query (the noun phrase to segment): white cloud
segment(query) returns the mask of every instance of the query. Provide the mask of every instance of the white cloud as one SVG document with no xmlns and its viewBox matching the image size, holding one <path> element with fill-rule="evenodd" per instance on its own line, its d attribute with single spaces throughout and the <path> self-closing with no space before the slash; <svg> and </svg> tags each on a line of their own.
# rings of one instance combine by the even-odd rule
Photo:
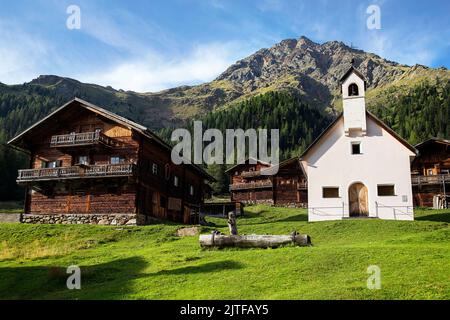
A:
<svg viewBox="0 0 450 320">
<path fill-rule="evenodd" d="M 49 54 L 49 45 L 43 40 L 25 33 L 13 24 L 4 21 L 0 21 L 0 82 L 11 84 L 23 83 L 30 80 L 38 74 L 38 66 L 43 64 L 46 61 Z"/>
<path fill-rule="evenodd" d="M 257 49 L 254 45 L 249 43 L 227 42 L 200 43 L 180 50 L 173 39 L 159 31 L 159 27 L 138 19 L 131 15 L 124 17 L 126 21 L 135 20 L 128 26 L 122 28 L 112 19 L 98 17 L 94 20 L 89 20 L 84 10 L 84 14 L 80 31 L 88 36 L 113 48 L 119 50 L 121 54 L 115 51 L 112 55 L 104 56 L 101 61 L 83 61 L 84 57 L 80 52 L 76 53 L 76 59 L 72 55 L 60 54 L 50 42 L 23 30 L 17 24 L 10 21 L 0 20 L 0 82 L 11 84 L 27 82 L 41 74 L 53 74 L 74 78 L 81 81 L 105 85 L 110 85 L 114 88 L 142 92 L 157 91 L 181 85 L 202 83 L 211 80 L 217 76 L 236 60 Z M 128 30 L 142 30 L 142 35 L 128 33 Z M 162 47 L 159 43 L 163 43 L 168 47 Z M 128 15 L 125 11 L 120 15 Z M 75 60 L 79 68 L 74 65 Z"/>
<path fill-rule="evenodd" d="M 210 43 L 197 45 L 188 53 L 180 57 L 172 58 L 151 52 L 142 57 L 132 59 L 121 63 L 107 70 L 98 70 L 96 73 L 80 75 L 77 78 L 82 81 L 87 82 L 91 82 L 103 85 L 109 85 L 117 89 L 131 90 L 141 92 L 157 91 L 181 85 L 190 84 L 196 84 L 212 80 L 227 68 L 231 64 L 235 61 L 237 52 L 239 55 L 241 45 L 237 43 Z"/>
<path fill-rule="evenodd" d="M 114 48 L 122 49 L 126 52 L 135 54 L 146 50 L 150 42 L 154 46 L 169 48 L 177 45 L 171 36 L 167 35 L 163 28 L 149 19 L 144 19 L 137 15 L 127 11 L 128 10 L 113 11 L 103 14 L 101 9 L 90 4 L 83 6 L 82 14 L 83 12 L 82 25 L 80 31 L 97 40 Z"/>
<path fill-rule="evenodd" d="M 157 91 L 181 85 L 195 84 L 211 80 L 222 72 L 237 59 L 243 57 L 242 48 L 252 46 L 248 43 L 244 45 L 235 42 L 218 43 L 220 42 L 197 44 L 190 48 L 185 46 L 180 53 L 179 44 L 159 26 L 151 21 L 143 20 L 135 15 L 125 11 L 111 13 L 107 16 L 97 15 L 94 19 L 85 14 L 81 31 L 101 42 L 122 51 L 121 60 L 116 59 L 111 63 L 90 70 L 89 73 L 85 72 L 75 75 L 78 80 L 103 85 L 109 85 L 117 89 L 131 90 L 141 92 Z M 209 3 L 213 6 L 217 6 L 221 3 L 214 0 Z M 244 52 L 250 52 L 255 51 L 253 47 Z M 87 13 L 92 12 L 93 9 L 88 7 Z M 117 21 L 122 22 L 119 26 Z"/>
</svg>

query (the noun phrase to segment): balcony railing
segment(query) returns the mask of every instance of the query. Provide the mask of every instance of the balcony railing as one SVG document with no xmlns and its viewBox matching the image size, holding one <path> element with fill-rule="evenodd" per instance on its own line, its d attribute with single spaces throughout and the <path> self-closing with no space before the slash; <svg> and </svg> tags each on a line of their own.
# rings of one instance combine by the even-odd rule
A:
<svg viewBox="0 0 450 320">
<path fill-rule="evenodd" d="M 106 165 L 93 165 L 85 167 L 81 166 L 61 167 L 55 168 L 29 169 L 19 170 L 18 175 L 17 182 L 24 182 L 39 181 L 81 178 L 104 177 L 109 177 L 130 176 L 134 174 L 134 164 L 119 164 L 113 165 L 110 164 Z"/>
<path fill-rule="evenodd" d="M 261 175 L 261 171 L 259 170 L 255 171 L 245 171 L 241 173 L 241 175 L 243 178 L 247 178 L 256 177 Z"/>
<path fill-rule="evenodd" d="M 440 175 L 420 176 L 412 176 L 412 185 L 435 185 L 445 183 L 443 182 L 449 183 L 450 181 L 450 174 L 438 174 Z"/>
<path fill-rule="evenodd" d="M 88 166 L 85 170 L 85 175 L 88 176 L 117 176 L 130 175 L 132 174 L 134 169 L 134 165 L 132 164 L 118 164 L 114 165 L 98 165 Z"/>
<path fill-rule="evenodd" d="M 265 181 L 261 182 L 243 183 L 231 184 L 230 187 L 230 191 L 237 190 L 253 189 L 270 188 L 273 186 L 272 181 Z"/>
<path fill-rule="evenodd" d="M 76 133 L 60 135 L 55 135 L 51 137 L 50 147 L 66 147 L 73 146 L 88 145 L 100 143 L 104 144 L 109 146 L 114 145 L 114 139 L 107 136 L 100 132 L 86 132 L 82 133 Z"/>
</svg>

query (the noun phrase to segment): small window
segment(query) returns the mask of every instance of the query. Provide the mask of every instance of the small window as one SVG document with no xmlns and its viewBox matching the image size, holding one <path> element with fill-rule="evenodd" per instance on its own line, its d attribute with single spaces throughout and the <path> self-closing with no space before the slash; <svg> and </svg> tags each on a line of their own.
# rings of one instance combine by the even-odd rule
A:
<svg viewBox="0 0 450 320">
<path fill-rule="evenodd" d="M 47 168 L 56 168 L 57 166 L 57 162 L 55 161 L 49 161 L 47 164 Z"/>
<path fill-rule="evenodd" d="M 61 167 L 62 165 L 62 160 L 55 160 L 53 161 L 42 161 L 41 163 L 41 167 L 44 168 L 54 168 Z"/>
<path fill-rule="evenodd" d="M 339 188 L 337 187 L 323 187 L 323 198 L 339 198 Z"/>
<path fill-rule="evenodd" d="M 395 190 L 394 185 L 378 185 L 377 188 L 378 196 L 395 196 Z"/>
<path fill-rule="evenodd" d="M 124 162 L 124 158 L 117 156 L 111 156 L 110 159 L 110 164 L 114 165 L 123 163 Z"/>
<path fill-rule="evenodd" d="M 354 83 L 353 83 L 349 85 L 348 90 L 348 96 L 357 96 L 359 95 L 359 91 L 358 86 Z"/>
<path fill-rule="evenodd" d="M 174 186 L 177 187 L 179 186 L 179 180 L 178 176 L 175 175 L 174 178 Z"/>
<path fill-rule="evenodd" d="M 153 162 L 152 168 L 152 172 L 155 176 L 156 175 L 158 174 L 158 165 L 154 163 Z"/>
<path fill-rule="evenodd" d="M 351 144 L 351 148 L 352 154 L 361 154 L 360 142 L 352 142 Z"/>
<path fill-rule="evenodd" d="M 190 196 L 194 196 L 195 190 L 194 191 L 194 186 L 193 185 L 189 185 L 189 192 Z"/>
<path fill-rule="evenodd" d="M 430 176 L 434 174 L 434 173 L 433 169 L 427 169 L 427 175 Z"/>
<path fill-rule="evenodd" d="M 89 164 L 89 161 L 88 156 L 78 156 L 78 164 L 87 165 Z"/>
</svg>

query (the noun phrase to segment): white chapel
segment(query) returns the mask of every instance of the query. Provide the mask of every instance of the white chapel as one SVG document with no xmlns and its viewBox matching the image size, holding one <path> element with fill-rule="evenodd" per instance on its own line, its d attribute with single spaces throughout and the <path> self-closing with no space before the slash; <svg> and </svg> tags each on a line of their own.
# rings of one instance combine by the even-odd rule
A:
<svg viewBox="0 0 450 320">
<path fill-rule="evenodd" d="M 343 103 L 343 112 L 305 151 L 301 157 L 302 163 L 307 173 L 308 181 L 308 221 L 333 220 L 351 218 L 373 218 L 403 220 L 414 220 L 410 164 L 416 153 L 415 149 L 379 119 L 366 110 L 365 99 L 366 82 L 363 76 L 353 65 L 341 79 L 341 83 Z"/>
</svg>

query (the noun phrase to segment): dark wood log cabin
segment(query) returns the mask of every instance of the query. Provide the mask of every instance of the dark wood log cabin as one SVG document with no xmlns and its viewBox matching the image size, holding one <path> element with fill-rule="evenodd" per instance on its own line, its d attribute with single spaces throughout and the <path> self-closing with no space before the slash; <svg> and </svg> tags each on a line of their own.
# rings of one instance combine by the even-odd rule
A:
<svg viewBox="0 0 450 320">
<path fill-rule="evenodd" d="M 171 147 L 145 127 L 85 101 L 75 98 L 26 130 L 8 142 L 12 146 L 28 153 L 30 157 L 30 169 L 19 170 L 17 182 L 26 187 L 24 222 L 77 223 L 128 224 L 144 224 L 150 221 L 151 217 L 189 223 L 193 222 L 207 190 L 206 183 L 213 178 L 198 166 L 188 164 L 176 165 L 171 162 Z"/>
<path fill-rule="evenodd" d="M 414 204 L 418 206 L 422 206 L 439 208 L 446 207 L 449 201 L 450 181 L 450 141 L 442 139 L 433 138 L 425 141 L 415 146 L 419 153 L 417 157 L 413 160 L 411 169 Z"/>
<path fill-rule="evenodd" d="M 271 173 L 273 168 L 270 164 L 261 161 L 255 160 L 253 164 L 248 160 L 245 163 L 234 166 L 226 171 L 230 177 L 230 186 L 231 200 L 249 204 L 261 203 L 278 206 L 307 207 L 307 185 L 306 176 L 299 158 L 296 157 L 280 163 L 276 174 Z"/>
</svg>

